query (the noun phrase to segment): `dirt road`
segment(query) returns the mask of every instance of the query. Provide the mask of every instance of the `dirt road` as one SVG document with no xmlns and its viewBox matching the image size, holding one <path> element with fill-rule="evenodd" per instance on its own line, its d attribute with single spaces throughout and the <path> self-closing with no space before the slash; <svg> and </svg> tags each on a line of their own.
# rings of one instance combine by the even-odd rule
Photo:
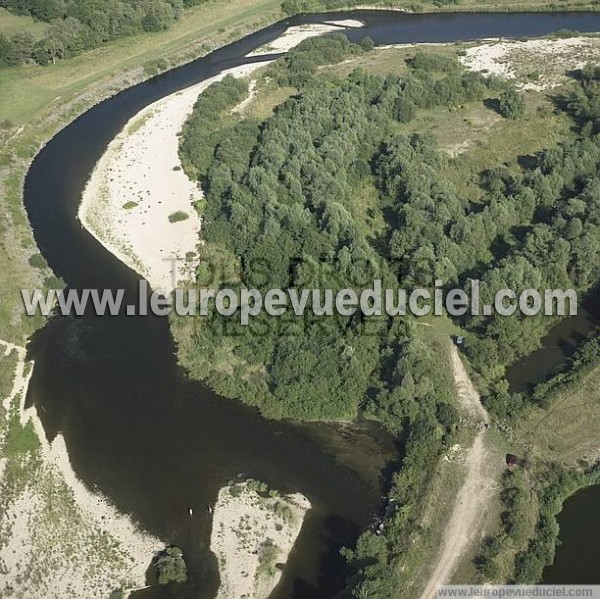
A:
<svg viewBox="0 0 600 599">
<path fill-rule="evenodd" d="M 480 397 L 468 375 L 456 347 L 452 345 L 451 361 L 460 405 L 473 421 L 481 427 L 475 438 L 474 443 L 468 451 L 465 462 L 466 475 L 464 483 L 456 499 L 451 516 L 444 532 L 442 542 L 433 572 L 420 599 L 435 599 L 437 590 L 440 585 L 449 584 L 458 564 L 466 551 L 478 537 L 485 512 L 486 503 L 494 490 L 494 475 L 493 460 L 489 460 L 489 453 L 486 447 L 487 428 L 483 425 L 489 423 L 489 415 L 481 403 Z"/>
</svg>

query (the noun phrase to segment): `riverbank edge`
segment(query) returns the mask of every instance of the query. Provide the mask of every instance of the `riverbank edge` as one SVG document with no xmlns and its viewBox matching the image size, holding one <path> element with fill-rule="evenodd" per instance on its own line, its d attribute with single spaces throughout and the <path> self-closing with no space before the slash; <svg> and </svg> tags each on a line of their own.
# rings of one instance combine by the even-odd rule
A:
<svg viewBox="0 0 600 599">
<path fill-rule="evenodd" d="M 559 517 L 568 501 L 580 492 L 595 486 L 600 485 L 600 461 L 589 471 L 582 474 L 572 470 L 567 473 L 575 478 L 579 474 L 581 478 L 572 482 L 572 486 L 565 486 L 561 493 L 558 501 L 551 513 L 551 516 L 554 520 L 556 524 L 555 528 L 556 534 L 553 539 L 553 546 L 552 559 L 551 563 L 546 564 L 546 568 L 554 564 L 556 556 L 556 549 L 560 543 L 560 530 Z M 543 582 L 543 572 L 542 577 L 539 582 Z"/>
<path fill-rule="evenodd" d="M 280 9 L 264 15 L 259 22 L 238 32 L 233 38 L 228 38 L 231 32 L 245 25 L 241 21 L 229 29 L 218 33 L 212 46 L 208 49 L 203 48 L 204 40 L 187 41 L 162 55 L 160 60 L 168 61 L 168 66 L 153 73 L 143 72 L 148 61 L 141 55 L 139 64 L 116 76 L 105 77 L 93 82 L 71 95 L 61 99 L 59 106 L 49 114 L 45 114 L 27 125 L 28 139 L 24 134 L 25 127 L 20 127 L 8 140 L 0 153 L 0 158 L 15 156 L 23 157 L 18 165 L 11 167 L 0 173 L 0 187 L 12 178 L 18 180 L 20 214 L 18 223 L 12 225 L 21 229 L 20 233 L 27 246 L 38 250 L 24 205 L 23 188 L 27 173 L 36 157 L 49 141 L 80 116 L 95 106 L 125 90 L 151 79 L 159 74 L 188 64 L 264 28 L 301 13 L 286 14 Z M 596 13 L 600 8 L 592 3 L 582 6 L 558 6 L 550 1 L 542 5 L 525 3 L 503 7 L 501 3 L 483 6 L 448 5 L 437 7 L 433 4 L 421 6 L 417 11 L 393 5 L 370 4 L 340 7 L 327 11 L 331 13 L 349 12 L 361 10 L 390 11 L 418 14 L 468 13 L 571 12 L 587 11 Z M 11 329 L 4 331 L 0 322 L 0 332 L 4 338 L 21 344 L 32 334 L 44 326 L 45 322 L 39 322 L 32 327 L 25 327 L 25 332 L 20 334 Z M 20 264 L 21 271 L 25 266 L 31 281 L 40 281 L 40 275 L 32 265 Z M 41 273 L 46 276 L 54 273 L 46 266 Z M 191 58 L 188 54 L 196 48 L 199 52 Z M 309 14 L 318 14 L 324 11 L 320 9 Z"/>
<path fill-rule="evenodd" d="M 407 2 L 407 7 L 382 3 L 378 4 L 350 5 L 329 9 L 328 12 L 349 12 L 361 10 L 376 11 L 394 11 L 409 14 L 433 14 L 486 13 L 520 13 L 529 12 L 533 13 L 540 12 L 554 13 L 573 12 L 600 12 L 600 7 L 592 2 L 587 4 L 560 6 L 554 2 L 536 3 L 523 2 L 503 7 L 502 0 L 498 0 L 494 3 L 483 5 L 464 5 L 459 2 L 455 4 L 446 4 L 438 6 L 433 3 L 429 4 L 421 4 L 416 11 L 413 3 Z M 299 13 L 292 13 L 288 16 L 302 14 L 318 14 L 325 11 L 321 7 L 310 11 Z"/>
<path fill-rule="evenodd" d="M 35 363 L 27 358 L 27 349 L 0 339 L 0 361 L 12 354 L 17 354 L 10 394 L 0 398 L 0 413 L 7 426 L 0 428 L 0 450 L 20 436 L 29 428 L 35 439 L 35 446 L 22 440 L 18 455 L 1 453 L 0 462 L 0 484 L 5 484 L 4 475 L 13 460 L 22 460 L 21 465 L 26 473 L 31 467 L 38 476 L 23 481 L 22 490 L 17 490 L 8 482 L 8 495 L 3 495 L 0 555 L 3 577 L 0 587 L 0 596 L 5 590 L 11 595 L 25 569 L 39 561 L 43 563 L 49 557 L 35 551 L 46 530 L 37 520 L 47 507 L 47 485 L 52 488 L 53 502 L 63 492 L 62 500 L 72 504 L 76 516 L 69 522 L 67 535 L 71 535 L 67 549 L 72 549 L 73 538 L 82 543 L 93 541 L 93 546 L 79 546 L 78 559 L 72 566 L 65 559 L 63 571 L 58 567 L 55 571 L 56 580 L 32 576 L 24 581 L 26 592 L 49 592 L 49 587 L 54 587 L 52 597 L 59 597 L 66 589 L 82 597 L 113 592 L 116 585 L 127 586 L 145 584 L 147 569 L 154 555 L 165 546 L 163 541 L 143 530 L 131 515 L 119 512 L 107 497 L 90 489 L 79 480 L 72 465 L 63 436 L 59 434 L 51 441 L 47 439 L 42 422 L 34 406 L 26 406 L 26 399 Z M 88 550 L 95 556 L 97 551 L 108 564 L 113 555 L 103 551 L 102 539 L 117 545 L 119 562 L 111 562 L 111 571 L 105 568 L 100 578 L 86 577 L 86 568 L 95 571 L 97 563 L 90 561 Z M 62 547 L 59 540 L 64 533 L 64 518 L 59 517 L 52 527 L 52 540 L 56 547 L 48 546 L 52 553 L 61 554 Z M 90 529 L 95 533 L 90 537 Z"/>
<path fill-rule="evenodd" d="M 18 207 L 17 221 L 9 224 L 13 237 L 21 239 L 24 247 L 39 251 L 24 202 L 24 184 L 31 166 L 44 147 L 58 134 L 81 116 L 99 104 L 130 88 L 145 82 L 167 71 L 184 66 L 280 21 L 284 15 L 281 11 L 264 14 L 259 21 L 249 28 L 241 21 L 227 30 L 219 32 L 209 40 L 203 39 L 188 41 L 161 56 L 160 60 L 168 64 L 163 68 L 149 73 L 147 57 L 140 56 L 140 63 L 116 75 L 101 78 L 63 98 L 58 105 L 50 110 L 50 105 L 46 106 L 42 115 L 26 125 L 18 128 L 6 142 L 0 153 L 0 164 L 5 158 L 9 166 L 0 171 L 0 189 L 6 188 L 5 201 L 10 208 Z M 17 344 L 24 344 L 30 336 L 45 325 L 45 320 L 27 318 L 22 308 L 19 315 L 21 326 L 10 326 L 4 331 L 4 323 L 0 322 L 0 334 L 2 338 Z M 15 265 L 15 272 L 25 276 L 32 288 L 38 286 L 48 287 L 41 282 L 50 275 L 58 282 L 47 262 L 42 269 L 25 262 Z M 12 187 L 18 187 L 18 198 L 9 198 L 12 180 Z M 237 34 L 231 39 L 232 31 Z M 32 325 L 24 326 L 33 321 Z"/>
<path fill-rule="evenodd" d="M 205 40 L 187 41 L 172 50 L 165 52 L 157 62 L 167 61 L 168 65 L 151 73 L 143 71 L 149 62 L 141 55 L 139 64 L 117 75 L 102 78 L 64 98 L 56 109 L 27 124 L 27 138 L 24 125 L 10 136 L 0 154 L 0 160 L 19 157 L 19 163 L 0 171 L 0 187 L 8 187 L 7 180 L 15 179 L 19 190 L 17 223 L 12 223 L 11 227 L 19 230 L 24 247 L 39 251 L 24 205 L 24 184 L 27 173 L 36 157 L 49 141 L 80 116 L 95 106 L 125 90 L 149 80 L 162 73 L 188 64 L 264 28 L 285 20 L 286 14 L 280 9 L 262 16 L 260 21 L 247 28 L 241 22 L 217 34 L 210 48 L 204 48 Z M 450 5 L 441 7 L 423 6 L 417 11 L 390 5 L 372 5 L 348 6 L 330 9 L 328 14 L 366 10 L 391 11 L 418 14 L 467 13 L 572 12 L 584 11 L 597 12 L 600 8 L 595 5 L 558 7 L 550 2 L 541 6 L 524 3 L 507 7 L 498 4 L 479 6 Z M 0 322 L 0 333 L 2 337 L 16 343 L 24 343 L 29 336 L 44 326 L 45 321 L 38 321 L 32 326 L 23 326 L 19 333 L 14 327 L 4 330 L 4 323 Z M 25 262 L 18 265 L 20 274 L 26 271 L 25 277 L 31 282 L 31 288 L 54 274 L 47 265 L 41 270 Z M 197 49 L 198 53 L 190 58 L 190 52 Z M 309 13 L 318 14 L 324 12 L 320 9 Z M 228 37 L 233 30 L 237 34 L 232 38 Z M 302 13 L 287 14 L 289 18 Z M 5 200 L 10 203 L 8 191 Z M 20 313 L 21 324 L 24 314 Z M 245 29 L 236 31 L 240 27 Z"/>
</svg>

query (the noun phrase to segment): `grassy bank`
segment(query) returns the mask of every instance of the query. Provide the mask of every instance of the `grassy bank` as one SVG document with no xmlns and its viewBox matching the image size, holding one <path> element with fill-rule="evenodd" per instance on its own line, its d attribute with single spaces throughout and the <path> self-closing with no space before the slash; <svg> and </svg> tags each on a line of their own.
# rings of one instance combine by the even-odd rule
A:
<svg viewBox="0 0 600 599">
<path fill-rule="evenodd" d="M 191 60 L 278 19 L 281 15 L 278 0 L 235 0 L 231 2 L 212 2 L 187 10 L 184 18 L 167 31 L 124 38 L 92 51 L 47 67 L 28 65 L 0 70 L 0 188 L 2 219 L 0 230 L 0 266 L 4 278 L 0 293 L 0 338 L 21 343 L 41 324 L 41 319 L 23 317 L 19 289 L 55 283 L 52 274 L 45 266 L 43 258 L 38 254 L 22 204 L 22 185 L 28 167 L 41 145 L 71 120 L 101 100 L 160 71 Z M 2 27 L 6 31 L 26 30 L 39 33 L 40 24 L 28 18 L 1 14 Z"/>
<path fill-rule="evenodd" d="M 371 9 L 382 10 L 401 10 L 414 13 L 454 12 L 537 12 L 578 11 L 593 11 L 598 10 L 598 4 L 592 0 L 491 0 L 484 2 L 477 0 L 436 1 L 424 0 L 394 0 L 365 2 L 358 0 L 348 2 L 342 7 L 328 8 L 328 0 L 322 0 L 318 2 L 304 3 L 305 11 L 307 4 L 314 13 L 325 10 Z M 291 1 L 290 5 L 298 6 L 302 3 Z"/>
</svg>

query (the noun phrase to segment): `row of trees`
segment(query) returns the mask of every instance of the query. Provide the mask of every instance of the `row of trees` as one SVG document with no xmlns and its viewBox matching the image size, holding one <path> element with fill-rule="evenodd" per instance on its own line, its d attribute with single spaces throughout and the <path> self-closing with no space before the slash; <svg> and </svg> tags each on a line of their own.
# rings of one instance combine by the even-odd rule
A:
<svg viewBox="0 0 600 599">
<path fill-rule="evenodd" d="M 302 13 L 328 11 L 343 8 L 350 8 L 363 5 L 362 0 L 284 0 L 282 3 L 282 9 L 286 14 L 291 15 Z M 412 9 L 418 8 L 421 4 L 428 3 L 440 7 L 459 3 L 459 0 L 427 0 L 424 2 L 420 0 L 408 3 L 404 0 L 382 0 L 378 1 L 376 0 L 371 4 L 382 4 L 387 8 L 396 6 L 401 9 L 411 8 Z"/>
<path fill-rule="evenodd" d="M 578 348 L 572 358 L 570 358 L 563 371 L 558 373 L 548 381 L 543 382 L 536 386 L 533 394 L 533 398 L 536 403 L 545 408 L 549 407 L 554 399 L 578 387 L 585 376 L 600 363 L 600 332 L 597 328 Z"/>
<path fill-rule="evenodd" d="M 94 0 L 90 1 L 38 0 L 0 0 L 0 6 L 16 14 L 29 15 L 38 20 L 50 23 L 42 39 L 35 39 L 27 33 L 8 35 L 0 34 L 0 66 L 13 66 L 31 61 L 44 65 L 53 63 L 57 60 L 70 57 L 98 46 L 108 41 L 142 32 L 152 32 L 167 29 L 181 16 L 184 7 L 199 2 L 178 0 Z"/>
<path fill-rule="evenodd" d="M 522 471 L 505 472 L 502 483 L 501 500 L 503 508 L 501 530 L 494 536 L 488 536 L 483 541 L 474 562 L 484 583 L 507 582 L 513 584 L 537 584 L 541 579 L 545 568 L 553 563 L 559 530 L 556 516 L 562 510 L 563 502 L 581 488 L 597 484 L 600 480 L 600 470 L 597 466 L 586 471 L 568 471 L 565 467 L 556 464 L 543 466 L 532 481 L 530 473 Z"/>
</svg>

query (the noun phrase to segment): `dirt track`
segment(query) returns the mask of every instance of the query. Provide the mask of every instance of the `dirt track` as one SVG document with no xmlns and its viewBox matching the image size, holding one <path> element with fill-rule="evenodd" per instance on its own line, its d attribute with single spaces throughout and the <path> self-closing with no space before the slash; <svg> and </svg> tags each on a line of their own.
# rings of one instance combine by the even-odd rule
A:
<svg viewBox="0 0 600 599">
<path fill-rule="evenodd" d="M 432 574 L 420 599 L 435 599 L 438 587 L 445 584 L 449 584 L 456 568 L 465 552 L 478 537 L 485 512 L 486 504 L 494 489 L 493 460 L 489 460 L 489 453 L 486 447 L 487 428 L 483 426 L 489 422 L 489 415 L 481 403 L 480 397 L 468 375 L 456 347 L 452 344 L 451 355 L 454 378 L 457 388 L 459 402 L 463 409 L 475 423 L 482 426 L 468 452 L 465 461 L 466 474 L 464 483 L 456 499 L 451 516 L 444 532 L 441 546 Z"/>
</svg>

